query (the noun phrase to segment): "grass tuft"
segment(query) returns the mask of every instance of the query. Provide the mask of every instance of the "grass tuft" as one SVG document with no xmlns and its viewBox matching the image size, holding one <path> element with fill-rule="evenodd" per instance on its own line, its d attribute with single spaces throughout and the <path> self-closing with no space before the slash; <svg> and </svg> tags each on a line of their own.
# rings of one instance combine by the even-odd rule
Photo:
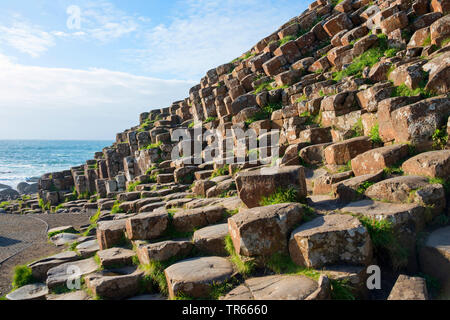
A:
<svg viewBox="0 0 450 320">
<path fill-rule="evenodd" d="M 251 274 L 255 268 L 255 264 L 253 260 L 243 261 L 238 253 L 236 253 L 230 234 L 225 239 L 225 248 L 229 255 L 231 261 L 236 268 L 239 273 L 245 277 Z"/>
<path fill-rule="evenodd" d="M 19 265 L 14 268 L 14 273 L 12 285 L 13 289 L 17 289 L 26 285 L 31 284 L 35 282 L 35 280 L 32 275 L 32 269 L 25 265 Z"/>
<path fill-rule="evenodd" d="M 261 206 L 266 206 L 278 204 L 287 203 L 299 202 L 297 189 L 293 188 L 286 189 L 280 188 L 278 188 L 274 194 L 270 195 L 267 197 L 263 197 L 260 203 Z"/>
</svg>

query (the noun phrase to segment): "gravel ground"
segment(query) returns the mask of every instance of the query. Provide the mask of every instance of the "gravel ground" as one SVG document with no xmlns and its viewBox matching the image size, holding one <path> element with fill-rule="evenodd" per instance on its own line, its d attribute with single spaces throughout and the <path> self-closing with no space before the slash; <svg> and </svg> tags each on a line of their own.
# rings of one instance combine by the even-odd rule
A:
<svg viewBox="0 0 450 320">
<path fill-rule="evenodd" d="M 10 291 L 14 266 L 27 264 L 38 259 L 55 254 L 63 250 L 63 248 L 58 248 L 48 242 L 47 235 L 47 230 L 56 227 L 66 226 L 70 225 L 76 228 L 90 223 L 89 219 L 91 215 L 85 214 L 56 214 L 48 215 L 44 214 L 36 215 L 10 215 L 0 214 L 0 296 L 4 295 Z"/>
</svg>

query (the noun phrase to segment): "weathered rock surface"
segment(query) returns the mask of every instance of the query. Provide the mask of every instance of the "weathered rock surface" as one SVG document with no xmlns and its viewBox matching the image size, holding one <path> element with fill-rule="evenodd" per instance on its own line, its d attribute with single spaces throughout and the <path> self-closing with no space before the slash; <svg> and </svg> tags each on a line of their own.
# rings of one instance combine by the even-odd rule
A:
<svg viewBox="0 0 450 320">
<path fill-rule="evenodd" d="M 289 251 L 292 259 L 297 265 L 313 268 L 320 268 L 326 265 L 330 265 L 342 263 L 357 265 L 369 265 L 372 259 L 372 243 L 368 232 L 357 218 L 347 215 L 342 215 L 336 214 L 317 218 L 310 222 L 304 224 L 292 232 L 289 244 Z"/>
<path fill-rule="evenodd" d="M 287 253 L 288 241 L 289 236 L 294 227 L 301 222 L 303 215 L 303 209 L 301 205 L 297 204 L 279 204 L 270 206 L 253 208 L 241 212 L 228 220 L 228 227 L 236 252 L 244 256 L 253 257 L 270 257 L 276 253 Z"/>
<path fill-rule="evenodd" d="M 220 284 L 230 279 L 233 272 L 233 268 L 231 264 L 227 259 L 218 257 L 203 257 L 199 258 L 193 258 L 179 262 L 165 269 L 165 273 L 168 285 L 169 293 L 170 298 L 175 298 L 177 295 L 182 294 L 195 298 L 207 298 L 209 295 L 214 284 Z"/>
<path fill-rule="evenodd" d="M 425 278 L 415 277 L 409 277 L 405 275 L 400 275 L 397 281 L 388 298 L 388 300 L 428 300 L 428 295 Z"/>
<path fill-rule="evenodd" d="M 265 168 L 238 174 L 236 178 L 236 183 L 240 198 L 248 208 L 252 208 L 260 206 L 260 202 L 264 196 L 268 196 L 275 193 L 280 189 L 288 189 L 292 188 L 295 190 L 298 200 L 303 200 L 307 194 L 305 177 L 303 167 L 299 166 L 288 166 L 281 168 Z"/>
</svg>

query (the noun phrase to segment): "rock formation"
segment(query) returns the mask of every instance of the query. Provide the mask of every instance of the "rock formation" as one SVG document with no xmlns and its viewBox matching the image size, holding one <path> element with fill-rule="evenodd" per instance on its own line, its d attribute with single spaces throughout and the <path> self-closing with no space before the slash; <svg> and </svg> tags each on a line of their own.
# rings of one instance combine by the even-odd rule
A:
<svg viewBox="0 0 450 320">
<path fill-rule="evenodd" d="M 75 212 L 86 211 L 95 213 L 92 226 L 82 230 L 72 248 L 78 256 L 54 256 L 28 266 L 40 277 L 39 294 L 30 295 L 30 287 L 9 297 L 66 299 L 53 293 L 67 278 L 66 269 L 74 263 L 85 281 L 84 289 L 93 296 L 108 299 L 123 299 L 152 293 L 158 298 L 288 299 L 371 298 L 366 283 L 368 266 L 377 265 L 395 275 L 401 275 L 389 299 L 426 299 L 436 293 L 427 292 L 423 279 L 409 277 L 423 272 L 439 281 L 442 289 L 441 297 L 449 297 L 450 268 L 449 227 L 450 187 L 450 95 L 450 2 L 446 0 L 316 0 L 306 10 L 257 43 L 239 58 L 208 71 L 199 84 L 190 89 L 189 97 L 168 107 L 143 113 L 139 117 L 139 125 L 117 134 L 115 143 L 84 164 L 64 171 L 45 174 L 39 181 L 39 198 L 3 205 L 7 213 Z M 88 298 L 81 292 L 71 297 Z M 104 268 L 96 271 L 95 260 Z"/>
</svg>

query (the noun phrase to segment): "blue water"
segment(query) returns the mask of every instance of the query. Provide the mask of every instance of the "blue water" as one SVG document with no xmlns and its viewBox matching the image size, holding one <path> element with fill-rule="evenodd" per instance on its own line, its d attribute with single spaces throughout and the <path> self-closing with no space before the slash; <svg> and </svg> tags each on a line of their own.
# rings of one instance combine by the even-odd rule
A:
<svg viewBox="0 0 450 320">
<path fill-rule="evenodd" d="M 84 164 L 86 160 L 93 159 L 95 153 L 112 144 L 112 141 L 53 141 L 31 140 L 0 140 L 0 184 L 8 185 L 14 188 L 21 182 L 33 177 L 38 177 L 46 173 L 66 170 L 73 166 Z"/>
</svg>

